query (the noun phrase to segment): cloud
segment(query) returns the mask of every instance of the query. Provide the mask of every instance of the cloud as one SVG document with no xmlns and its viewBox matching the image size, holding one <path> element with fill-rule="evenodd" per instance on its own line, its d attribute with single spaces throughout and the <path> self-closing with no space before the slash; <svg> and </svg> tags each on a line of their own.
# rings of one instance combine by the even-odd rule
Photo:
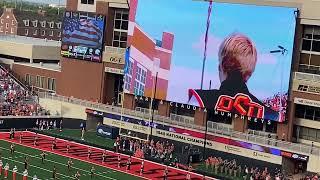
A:
<svg viewBox="0 0 320 180">
<path fill-rule="evenodd" d="M 256 90 L 252 89 L 252 91 L 249 87 L 250 92 L 260 100 L 262 100 L 272 97 L 272 93 L 270 91 L 266 90 L 260 90 L 254 89 Z"/>
<path fill-rule="evenodd" d="M 168 91 L 168 100 L 176 102 L 185 103 L 187 103 L 188 99 L 188 90 L 191 89 L 200 89 L 201 74 L 201 70 L 183 67 L 175 67 L 175 66 L 171 68 L 170 73 L 170 77 Z M 208 89 L 210 80 L 212 81 L 211 88 L 211 89 L 215 89 L 220 87 L 220 83 L 218 75 L 212 72 L 205 71 L 204 84 L 204 89 Z"/>
<path fill-rule="evenodd" d="M 218 57 L 219 48 L 222 42 L 223 42 L 223 38 L 217 37 L 213 35 L 209 35 L 208 37 L 207 48 L 207 56 L 214 57 Z M 271 65 L 273 65 L 277 63 L 277 59 L 274 55 L 265 53 L 258 53 L 258 64 Z M 199 37 L 198 41 L 193 43 L 192 45 L 192 49 L 193 49 L 199 53 L 199 54 L 203 55 L 205 46 L 204 39 L 205 39 L 205 35 L 201 35 L 203 36 Z"/>
<path fill-rule="evenodd" d="M 257 63 L 259 64 L 270 65 L 275 65 L 277 63 L 277 59 L 274 55 L 270 54 L 269 54 L 261 53 L 263 54 L 258 54 L 258 59 Z"/>
<path fill-rule="evenodd" d="M 223 42 L 223 39 L 215 36 L 213 35 L 208 35 L 207 50 L 207 55 L 213 57 L 211 56 L 218 57 L 218 53 L 220 44 Z M 205 37 L 205 35 L 202 35 L 198 40 L 198 41 L 193 43 L 192 46 L 193 49 L 197 51 L 201 54 L 205 53 L 204 52 L 205 46 L 205 41 L 204 43 Z"/>
</svg>

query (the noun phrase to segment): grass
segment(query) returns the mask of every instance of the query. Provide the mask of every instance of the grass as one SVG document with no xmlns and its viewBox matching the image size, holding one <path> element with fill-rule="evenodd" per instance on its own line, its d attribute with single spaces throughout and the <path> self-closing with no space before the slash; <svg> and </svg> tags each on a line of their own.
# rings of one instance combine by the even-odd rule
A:
<svg viewBox="0 0 320 180">
<path fill-rule="evenodd" d="M 73 169 L 69 172 L 66 165 L 68 158 L 50 153 L 45 153 L 47 154 L 45 163 L 42 164 L 40 156 L 41 151 L 34 149 L 18 145 L 16 145 L 16 150 L 15 155 L 11 156 L 9 151 L 10 143 L 0 140 L 0 149 L 2 156 L 3 166 L 7 163 L 9 163 L 11 171 L 15 164 L 16 165 L 19 173 L 22 173 L 24 169 L 24 159 L 27 155 L 29 158 L 29 171 L 28 169 L 29 176 L 28 180 L 35 175 L 42 180 L 47 179 L 52 179 L 52 170 L 55 165 L 58 173 L 58 179 L 65 179 L 70 180 L 74 179 L 74 175 L 78 170 L 81 175 L 81 180 L 89 180 L 90 178 L 89 172 L 92 166 L 95 168 L 96 175 L 93 180 L 117 180 L 115 179 L 136 180 L 140 178 L 116 171 L 103 167 L 94 165 L 81 161 L 77 160 L 73 160 Z M 21 175 L 17 175 L 17 179 L 21 179 Z M 13 179 L 11 177 L 11 172 L 10 173 L 9 179 Z M 0 178 L 2 180 L 3 175 Z"/>
<path fill-rule="evenodd" d="M 96 133 L 96 131 L 86 131 L 84 135 L 84 139 L 83 141 L 90 143 L 108 148 L 108 149 L 113 148 L 113 145 L 115 140 L 99 136 Z M 54 135 L 62 136 L 68 138 L 79 140 L 81 140 L 81 130 L 79 129 L 63 129 L 62 133 L 61 131 L 60 133 L 58 129 L 54 130 L 46 130 L 45 132 L 50 134 L 51 135 L 56 136 Z"/>
</svg>

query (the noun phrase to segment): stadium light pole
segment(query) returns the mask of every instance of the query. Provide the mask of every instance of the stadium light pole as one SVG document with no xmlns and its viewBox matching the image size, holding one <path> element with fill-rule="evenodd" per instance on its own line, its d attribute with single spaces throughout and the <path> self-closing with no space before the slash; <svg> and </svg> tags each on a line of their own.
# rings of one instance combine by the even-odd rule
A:
<svg viewBox="0 0 320 180">
<path fill-rule="evenodd" d="M 157 88 L 158 74 L 160 66 L 160 59 L 155 59 L 153 62 L 152 79 L 153 83 L 153 87 L 154 89 L 152 91 L 150 106 L 149 110 L 150 114 L 149 113 L 149 118 L 151 118 L 151 124 L 150 129 L 151 131 L 149 136 L 148 137 L 149 141 L 152 136 L 152 132 L 154 117 L 154 111 L 155 111 L 154 107 L 154 103 L 156 96 Z M 155 75 L 155 79 L 153 76 Z M 154 72 L 155 72 L 157 73 L 154 74 Z M 150 119 L 149 120 L 150 122 Z"/>
<path fill-rule="evenodd" d="M 58 15 L 60 15 L 60 6 L 61 0 L 59 0 L 58 5 Z"/>
<path fill-rule="evenodd" d="M 271 50 L 270 53 L 272 54 L 276 54 L 281 53 L 282 56 L 286 56 L 286 55 L 288 51 L 287 49 L 280 45 L 276 46 L 279 48 L 275 50 Z M 280 109 L 281 107 L 280 112 L 282 111 L 282 101 L 281 99 L 283 98 L 280 98 Z M 279 88 L 282 88 L 282 73 L 281 76 L 281 87 Z M 280 94 L 281 96 L 281 92 L 280 90 Z"/>
<path fill-rule="evenodd" d="M 207 50 L 208 40 L 210 24 L 210 19 L 212 7 L 212 0 L 210 0 L 209 3 L 207 18 L 206 23 L 206 29 L 204 42 L 204 46 L 203 59 L 202 64 L 201 81 L 201 90 L 203 89 L 204 73 L 205 69 L 205 65 L 207 57 Z"/>
<path fill-rule="evenodd" d="M 207 137 L 208 123 L 207 118 L 206 120 L 204 113 L 203 115 L 203 122 L 204 120 L 206 124 L 205 125 L 205 135 L 204 139 L 203 154 L 203 159 L 204 159 L 207 157 L 205 156 L 206 150 Z"/>
<path fill-rule="evenodd" d="M 155 109 L 154 107 L 154 103 L 156 96 L 157 88 L 158 72 L 157 70 L 155 78 L 154 93 L 152 98 L 153 98 L 151 105 L 152 111 L 151 117 L 151 121 L 150 132 L 149 141 L 151 141 L 152 135 L 153 126 L 154 118 L 154 113 Z"/>
</svg>

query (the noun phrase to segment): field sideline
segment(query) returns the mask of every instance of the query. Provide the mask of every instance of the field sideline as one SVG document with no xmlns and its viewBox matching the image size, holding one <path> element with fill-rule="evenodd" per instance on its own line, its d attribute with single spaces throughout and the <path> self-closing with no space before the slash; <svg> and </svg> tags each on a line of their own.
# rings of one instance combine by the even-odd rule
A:
<svg viewBox="0 0 320 180">
<path fill-rule="evenodd" d="M 10 141 L 8 133 L 0 133 L 0 150 L 2 153 L 2 159 L 4 163 L 9 162 L 11 170 L 16 164 L 20 173 L 23 171 L 24 159 L 25 155 L 30 157 L 29 178 L 34 176 L 36 174 L 39 179 L 50 179 L 52 176 L 52 171 L 54 164 L 58 170 L 58 175 L 59 179 L 73 179 L 74 174 L 79 171 L 81 175 L 81 179 L 90 179 L 89 175 L 91 167 L 95 166 L 95 175 L 94 179 L 108 179 L 112 180 L 123 179 L 129 180 L 142 179 L 163 179 L 163 173 L 165 166 L 149 161 L 145 161 L 145 172 L 142 176 L 139 174 L 140 168 L 141 160 L 136 158 L 132 158 L 132 164 L 131 169 L 127 172 L 125 165 L 129 156 L 125 155 L 121 155 L 121 159 L 122 167 L 118 168 L 117 155 L 113 152 L 107 151 L 107 159 L 103 164 L 101 158 L 103 150 L 102 149 L 90 147 L 92 150 L 92 159 L 87 159 L 88 146 L 81 144 L 67 141 L 61 139 L 57 139 L 57 150 L 51 151 L 52 137 L 38 134 L 39 140 L 39 146 L 33 146 L 34 133 L 26 131 L 23 136 L 22 143 L 19 142 L 19 132 L 16 133 L 16 138 Z M 174 180 L 185 179 L 187 172 L 176 168 L 169 167 L 169 171 L 168 178 Z M 9 152 L 10 143 L 12 142 L 19 145 L 16 146 L 16 152 L 12 158 Z M 70 173 L 66 167 L 66 163 L 69 158 L 72 158 L 74 163 L 73 169 Z M 41 163 L 40 153 L 44 151 L 48 154 L 45 164 Z M 193 173 L 190 173 L 193 180 L 202 180 L 204 176 Z M 67 153 L 65 148 L 67 143 L 72 144 L 69 153 Z M 212 178 L 206 177 L 205 179 L 214 179 Z"/>
</svg>

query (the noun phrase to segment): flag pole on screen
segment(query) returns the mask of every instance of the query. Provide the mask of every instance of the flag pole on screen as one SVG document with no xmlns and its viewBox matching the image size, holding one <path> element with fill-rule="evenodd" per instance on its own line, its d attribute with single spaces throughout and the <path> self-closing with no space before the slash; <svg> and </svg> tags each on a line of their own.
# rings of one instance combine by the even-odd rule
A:
<svg viewBox="0 0 320 180">
<path fill-rule="evenodd" d="M 125 85 L 126 75 L 128 72 L 128 65 L 130 56 L 129 52 L 130 54 L 130 47 L 127 47 L 125 53 L 125 63 L 124 70 L 123 83 L 121 104 L 121 122 L 123 119 L 124 104 L 125 90 Z"/>
<path fill-rule="evenodd" d="M 149 137 L 148 135 L 148 139 L 150 142 L 150 138 L 152 135 L 152 130 L 154 114 L 154 102 L 156 97 L 156 93 L 158 73 L 158 69 L 160 65 L 160 63 L 159 59 L 155 59 L 153 62 L 153 66 L 152 79 L 152 87 L 153 87 L 151 99 L 150 103 L 149 112 L 149 123 L 151 119 L 151 131 Z M 153 73 L 156 72 L 156 74 Z"/>
<path fill-rule="evenodd" d="M 149 140 L 150 142 L 152 138 L 152 133 L 154 118 L 154 112 L 155 110 L 154 105 L 154 101 L 156 97 L 157 89 L 158 73 L 158 72 L 157 70 L 155 77 L 155 81 L 153 95 L 152 99 L 154 99 L 150 102 L 152 102 L 151 106 L 152 110 L 151 118 L 151 122 L 150 131 L 151 129 L 150 133 Z"/>
<path fill-rule="evenodd" d="M 204 74 L 205 68 L 205 64 L 207 56 L 207 48 L 208 40 L 208 36 L 210 25 L 210 20 L 212 8 L 212 1 L 210 1 L 209 4 L 208 10 L 208 14 L 206 24 L 206 30 L 204 44 L 204 50 L 202 66 L 201 83 L 201 89 L 203 89 Z"/>
<path fill-rule="evenodd" d="M 130 46 L 127 46 L 126 50 L 125 51 L 125 63 L 124 68 L 123 83 L 121 102 L 121 114 L 120 112 L 121 117 L 120 119 L 122 122 L 123 118 L 124 103 L 125 91 L 125 85 L 126 75 L 128 71 L 128 67 L 127 67 L 129 62 L 130 54 Z M 121 132 L 121 127 L 119 130 L 119 135 Z M 128 5 L 129 7 L 129 1 L 127 1 Z M 130 6 L 128 9 L 130 13 Z"/>
<path fill-rule="evenodd" d="M 201 80 L 201 90 L 203 87 L 204 73 L 205 67 L 205 63 L 207 54 L 207 50 L 208 36 L 210 25 L 210 19 L 212 8 L 212 0 L 210 0 L 208 10 L 207 23 L 206 27 L 205 42 L 204 56 L 203 61 L 202 73 Z M 203 116 L 203 122 L 205 122 L 205 133 L 203 149 L 203 158 L 206 158 L 206 151 L 207 137 L 208 123 L 207 118 L 204 113 Z M 211 81 L 210 79 L 209 89 L 211 89 Z"/>
</svg>

